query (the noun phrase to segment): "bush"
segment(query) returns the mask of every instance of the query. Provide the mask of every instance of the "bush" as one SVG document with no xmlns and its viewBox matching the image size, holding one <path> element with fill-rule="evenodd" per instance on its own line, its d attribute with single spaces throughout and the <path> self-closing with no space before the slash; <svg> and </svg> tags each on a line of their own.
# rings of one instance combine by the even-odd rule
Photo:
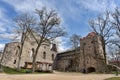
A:
<svg viewBox="0 0 120 80">
<path fill-rule="evenodd" d="M 115 71 L 116 69 L 116 67 L 109 65 L 107 65 L 109 71 Z"/>
<path fill-rule="evenodd" d="M 0 73 L 3 73 L 3 71 L 4 70 L 0 69 Z"/>
<path fill-rule="evenodd" d="M 26 70 L 26 73 L 32 73 L 32 70 Z"/>
</svg>

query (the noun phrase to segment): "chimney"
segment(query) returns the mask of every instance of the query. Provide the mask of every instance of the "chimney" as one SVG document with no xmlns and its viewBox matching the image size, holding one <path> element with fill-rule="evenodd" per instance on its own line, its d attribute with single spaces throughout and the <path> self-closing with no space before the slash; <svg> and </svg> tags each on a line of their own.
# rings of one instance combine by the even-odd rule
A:
<svg viewBox="0 0 120 80">
<path fill-rule="evenodd" d="M 52 46 L 51 50 L 57 52 L 57 49 L 56 44 L 52 44 Z"/>
</svg>

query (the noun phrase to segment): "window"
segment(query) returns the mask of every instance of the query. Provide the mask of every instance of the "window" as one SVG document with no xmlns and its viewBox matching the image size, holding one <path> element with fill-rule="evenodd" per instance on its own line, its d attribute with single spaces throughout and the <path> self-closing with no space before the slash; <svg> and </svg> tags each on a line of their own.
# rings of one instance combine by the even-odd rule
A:
<svg viewBox="0 0 120 80">
<path fill-rule="evenodd" d="M 46 48 L 46 46 L 43 47 Z"/>
<path fill-rule="evenodd" d="M 54 60 L 54 54 L 52 54 L 52 60 Z"/>
<path fill-rule="evenodd" d="M 34 48 L 32 48 L 30 52 L 30 58 L 33 58 L 34 54 Z"/>
<path fill-rule="evenodd" d="M 43 59 L 46 59 L 46 52 L 43 52 Z"/>
<path fill-rule="evenodd" d="M 16 64 L 16 60 L 14 60 L 14 64 Z"/>
<path fill-rule="evenodd" d="M 83 45 L 84 46 L 87 44 L 84 42 Z"/>
<path fill-rule="evenodd" d="M 91 41 L 92 44 L 95 42 Z"/>
<path fill-rule="evenodd" d="M 16 55 L 18 55 L 20 50 L 20 46 L 17 46 Z"/>
</svg>

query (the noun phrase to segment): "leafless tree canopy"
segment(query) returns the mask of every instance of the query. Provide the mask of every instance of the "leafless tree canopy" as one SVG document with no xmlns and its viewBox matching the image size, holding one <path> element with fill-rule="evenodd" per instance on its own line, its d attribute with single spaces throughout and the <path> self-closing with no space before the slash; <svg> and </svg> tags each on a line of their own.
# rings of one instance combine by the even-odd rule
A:
<svg viewBox="0 0 120 80">
<path fill-rule="evenodd" d="M 26 13 L 24 14 L 18 15 L 14 20 L 17 25 L 16 28 L 16 32 L 20 34 L 23 33 L 25 34 L 29 28 L 31 28 L 35 25 L 36 21 L 34 17 Z"/>
<path fill-rule="evenodd" d="M 110 12 L 106 11 L 105 15 L 103 16 L 99 16 L 97 17 L 99 18 L 95 19 L 89 21 L 90 27 L 91 27 L 93 31 L 97 33 L 97 35 L 100 35 L 101 36 L 101 40 L 102 44 L 104 57 L 105 57 L 104 62 L 106 66 L 106 71 L 107 69 L 106 60 L 107 62 L 106 57 L 107 53 L 106 52 L 106 46 L 109 42 L 111 36 L 112 38 L 113 33 L 112 32 L 112 28 L 110 20 Z"/>
<path fill-rule="evenodd" d="M 59 27 L 60 23 L 60 19 L 55 11 L 56 10 L 52 10 L 48 12 L 47 12 L 46 8 L 44 8 L 41 10 L 36 9 L 36 12 L 39 18 L 39 21 L 35 30 L 40 37 L 43 37 L 44 35 L 44 40 L 49 39 L 47 40 L 52 40 L 56 38 L 56 37 L 63 36 L 65 33 L 63 27 L 62 29 L 60 25 Z"/>
<path fill-rule="evenodd" d="M 119 38 L 120 36 L 120 9 L 118 8 L 116 8 L 114 13 L 112 13 L 112 16 L 114 20 L 112 21 L 112 25 L 116 31 L 116 33 L 118 36 Z"/>
<path fill-rule="evenodd" d="M 89 24 L 93 31 L 97 33 L 98 35 L 102 36 L 105 42 L 106 45 L 108 43 L 110 38 L 113 34 L 112 31 L 111 33 L 112 28 L 110 20 L 110 12 L 106 11 L 105 15 L 103 16 L 98 16 L 98 18 L 97 19 L 93 19 L 89 21 Z"/>
<path fill-rule="evenodd" d="M 65 35 L 67 33 L 63 30 L 65 29 L 61 27 L 60 24 L 60 19 L 55 11 L 56 10 L 47 11 L 46 8 L 42 8 L 41 10 L 36 9 L 36 14 L 38 15 L 39 19 L 37 23 L 37 25 L 34 30 L 37 34 L 39 36 L 35 36 L 33 33 L 34 38 L 38 44 L 36 50 L 35 48 L 35 53 L 33 59 L 33 68 L 32 69 L 34 73 L 35 68 L 35 64 L 37 53 L 38 55 L 38 49 L 42 46 L 40 45 L 44 45 L 45 42 L 49 42 L 49 43 L 55 39 L 55 38 L 60 37 Z"/>
<path fill-rule="evenodd" d="M 76 34 L 73 34 L 70 38 L 70 40 L 74 48 L 78 48 L 80 45 L 80 38 L 82 37 Z"/>
<path fill-rule="evenodd" d="M 74 52 L 75 56 L 73 60 L 74 64 L 72 65 L 74 66 L 76 71 L 78 71 L 79 63 L 79 56 L 80 58 L 79 54 L 80 46 L 79 48 L 80 44 L 80 38 L 82 37 L 76 34 L 73 34 L 70 38 L 70 42 L 71 42 L 74 49 L 75 49 Z"/>
<path fill-rule="evenodd" d="M 30 32 L 31 32 L 36 23 L 36 21 L 34 17 L 28 14 L 22 14 L 18 16 L 17 16 L 14 21 L 15 21 L 17 25 L 16 30 L 17 34 L 21 35 L 21 39 L 20 43 L 21 41 L 19 54 L 18 59 L 18 63 L 17 68 L 19 71 L 20 67 L 21 56 L 24 44 L 26 37 L 27 39 Z M 18 35 L 17 37 L 19 37 Z"/>
<path fill-rule="evenodd" d="M 112 18 L 114 19 L 110 22 L 112 22 L 112 27 L 115 29 L 116 33 L 115 31 L 116 35 L 116 38 L 112 40 L 111 41 L 112 44 L 114 44 L 119 47 L 120 50 L 120 9 L 118 7 L 117 9 L 116 7 L 115 12 L 112 13 Z"/>
</svg>

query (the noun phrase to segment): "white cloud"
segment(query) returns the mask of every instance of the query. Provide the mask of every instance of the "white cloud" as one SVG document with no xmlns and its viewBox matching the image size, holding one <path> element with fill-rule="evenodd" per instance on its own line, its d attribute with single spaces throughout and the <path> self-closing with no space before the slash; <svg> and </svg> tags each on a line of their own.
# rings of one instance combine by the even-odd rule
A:
<svg viewBox="0 0 120 80">
<path fill-rule="evenodd" d="M 0 40 L 3 42 L 0 42 L 0 46 L 1 45 L 0 47 L 3 46 L 5 44 L 4 41 L 1 40 L 13 40 L 13 38 L 17 35 L 12 32 L 14 27 L 13 26 L 14 24 L 12 19 L 8 17 L 10 16 L 8 15 L 6 15 L 7 9 L 6 9 L 2 7 L 0 7 Z M 4 48 L 0 48 L 0 51 L 2 49 Z"/>
<path fill-rule="evenodd" d="M 0 7 L 0 19 L 1 19 L 6 16 L 3 14 L 6 12 L 4 8 Z"/>
<path fill-rule="evenodd" d="M 4 51 L 3 50 L 5 46 L 5 44 L 0 44 L 0 51 Z"/>
<path fill-rule="evenodd" d="M 11 20 L 8 16 L 9 15 L 6 15 L 7 10 L 4 8 L 0 7 L 0 33 L 2 33 L 6 32 L 13 29 L 12 28 L 11 26 L 10 28 L 11 24 L 13 24 Z"/>
<path fill-rule="evenodd" d="M 15 11 L 19 13 L 20 12 L 26 13 L 27 12 L 33 12 L 37 7 L 39 9 L 45 6 L 49 8 L 52 8 L 52 5 L 49 4 L 49 2 L 40 0 L 22 0 L 24 1 L 18 0 L 4 0 L 4 1 L 14 7 Z"/>
<path fill-rule="evenodd" d="M 5 39 L 13 39 L 14 36 L 15 38 L 15 34 L 3 33 L 5 34 L 0 34 L 0 38 Z"/>
<path fill-rule="evenodd" d="M 47 1 L 37 0 L 30 0 L 32 1 L 28 0 L 22 0 L 24 1 L 16 0 L 4 0 L 4 1 L 14 7 L 15 11 L 18 13 L 32 12 L 35 11 L 36 8 L 39 9 L 43 7 L 47 7 L 48 10 L 53 9 L 55 9 L 59 14 L 59 15 L 62 19 L 60 20 L 64 21 L 62 23 L 62 27 L 64 25 L 65 28 L 67 25 L 66 23 L 65 25 L 64 18 L 62 18 L 66 15 L 70 16 L 70 15 L 74 13 L 74 15 L 73 16 L 77 14 L 77 13 L 74 12 L 76 11 L 72 11 L 76 9 L 71 9 L 73 8 L 68 4 L 66 5 L 69 5 L 68 7 L 64 5 L 66 8 L 62 8 L 58 9 L 56 7 L 56 1 L 51 1 L 47 0 L 49 1 L 45 0 Z M 59 52 L 63 51 L 67 49 L 64 45 L 65 44 L 62 40 L 62 38 L 58 38 L 57 37 L 56 42 L 58 45 L 58 50 Z M 4 35 L 0 35 L 0 37 L 5 38 L 3 39 L 7 39 L 9 36 L 9 39 L 12 39 L 14 35 L 12 34 L 6 34 L 3 36 Z M 67 14 L 64 14 L 65 13 Z"/>
<path fill-rule="evenodd" d="M 84 8 L 94 11 L 98 12 L 102 13 L 100 12 L 104 12 L 108 9 L 109 10 L 114 10 L 115 7 L 116 9 L 116 5 L 114 1 L 115 0 L 77 0 L 76 3 L 83 6 Z"/>
<path fill-rule="evenodd" d="M 56 1 L 52 0 L 51 1 L 47 0 L 44 1 L 40 0 L 30 0 L 32 1 L 28 0 L 22 0 L 24 1 L 18 0 L 3 0 L 14 7 L 15 11 L 19 13 L 20 12 L 25 12 L 23 13 L 27 12 L 31 12 L 35 11 L 36 8 L 39 9 L 45 6 L 46 7 L 48 8 L 46 9 L 54 9 L 58 12 L 61 17 L 65 19 L 64 17 L 70 18 L 74 20 L 77 19 L 78 16 L 81 16 L 79 15 L 81 11 L 80 11 L 78 7 L 76 7 L 72 4 L 72 0 L 70 1 L 63 0 L 61 4 L 58 2 L 60 1 Z M 62 6 L 59 7 L 58 5 L 60 4 Z"/>
<path fill-rule="evenodd" d="M 66 42 L 67 41 L 62 40 L 64 39 L 60 37 L 55 39 L 55 43 L 57 44 L 58 48 L 58 52 L 62 52 L 68 49 L 70 47 L 66 46 L 68 47 L 65 46 Z"/>
<path fill-rule="evenodd" d="M 4 11 L 6 10 L 0 7 L 0 32 L 2 32 L 6 31 L 5 27 L 3 26 L 6 24 L 7 20 L 5 14 L 6 11 Z"/>
<path fill-rule="evenodd" d="M 35 8 L 39 9 L 45 6 L 46 7 L 50 9 L 55 9 L 58 13 L 62 19 L 62 26 L 63 24 L 66 28 L 66 25 L 68 28 L 68 26 L 65 21 L 67 20 L 65 19 L 70 19 L 74 21 L 79 21 L 84 19 L 80 19 L 82 18 L 80 17 L 84 15 L 81 15 L 81 13 L 85 14 L 81 11 L 85 11 L 83 10 L 86 9 L 97 12 L 101 13 L 102 11 L 103 13 L 106 9 L 110 8 L 108 9 L 114 9 L 116 6 L 115 2 L 113 1 L 115 0 L 72 0 L 66 1 L 68 0 L 61 0 L 63 1 L 59 0 L 21 0 L 23 1 L 19 0 L 5 0 L 3 1 L 9 4 L 14 7 L 15 11 L 18 13 L 32 12 L 36 9 Z M 59 51 L 63 51 L 67 49 L 68 48 L 64 46 L 65 43 L 62 38 L 58 38 L 57 41 L 59 42 L 58 46 L 59 44 Z M 9 22 L 10 22 L 8 19 L 7 21 L 3 12 L 5 11 L 1 9 L 0 10 L 0 17 L 3 17 L 1 18 L 0 19 L 4 19 L 4 21 L 8 23 Z M 10 40 L 13 36 L 13 34 L 6 34 L 8 33 L 0 35 L 1 37 L 6 38 L 10 38 Z M 6 27 L 3 28 L 2 26 L 6 25 L 2 23 L 0 23 L 0 31 L 1 31 L 5 32 L 9 27 L 6 28 Z M 4 16 L 4 17 L 2 16 L 3 14 Z M 6 36 L 1 36 L 4 35 Z M 60 3 L 61 2 L 63 3 Z"/>
</svg>

